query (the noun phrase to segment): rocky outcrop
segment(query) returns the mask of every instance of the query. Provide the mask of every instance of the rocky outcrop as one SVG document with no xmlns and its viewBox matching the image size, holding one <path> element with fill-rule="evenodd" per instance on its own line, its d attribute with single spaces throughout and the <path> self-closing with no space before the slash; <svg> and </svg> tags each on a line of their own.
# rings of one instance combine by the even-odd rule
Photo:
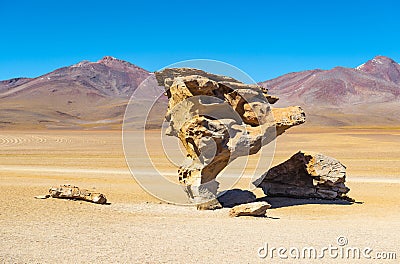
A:
<svg viewBox="0 0 400 264">
<path fill-rule="evenodd" d="M 266 210 L 270 208 L 272 206 L 266 202 L 253 202 L 251 203 L 250 203 L 238 205 L 230 209 L 229 214 L 231 217 L 246 216 L 265 216 L 266 212 Z"/>
<path fill-rule="evenodd" d="M 254 185 L 262 188 L 265 194 L 269 196 L 282 196 L 302 198 L 342 199 L 349 199 L 346 195 L 350 189 L 345 186 L 346 172 L 346 167 L 336 159 L 317 153 L 300 152 L 292 156 L 290 159 L 272 168 L 260 178 L 254 182 Z"/>
<path fill-rule="evenodd" d="M 183 68 L 175 68 L 167 69 L 155 73 L 159 85 L 165 86 L 167 96 L 169 100 L 166 120 L 170 122 L 166 134 L 178 137 L 187 151 L 187 158 L 178 171 L 180 181 L 192 202 L 199 203 L 210 200 L 215 195 L 218 188 L 217 175 L 232 161 L 238 157 L 257 153 L 263 145 L 268 144 L 290 127 L 302 124 L 305 120 L 305 115 L 301 107 L 271 108 L 269 103 L 273 103 L 279 98 L 268 95 L 268 91 L 264 88 L 255 84 L 245 84 L 229 77 L 208 73 L 197 69 Z"/>
</svg>

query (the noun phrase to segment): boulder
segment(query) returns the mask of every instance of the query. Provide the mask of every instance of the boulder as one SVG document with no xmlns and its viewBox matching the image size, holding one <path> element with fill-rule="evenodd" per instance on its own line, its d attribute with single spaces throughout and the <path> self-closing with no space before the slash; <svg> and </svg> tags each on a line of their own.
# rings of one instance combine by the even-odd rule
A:
<svg viewBox="0 0 400 264">
<path fill-rule="evenodd" d="M 268 90 L 256 84 L 245 84 L 230 77 L 208 73 L 197 69 L 183 68 L 171 68 L 154 73 L 160 86 L 164 86 L 168 97 L 168 109 L 166 115 L 166 119 L 169 123 L 167 135 L 178 137 L 186 150 L 187 154 L 186 160 L 178 170 L 179 180 L 183 186 L 190 200 L 194 203 L 206 202 L 216 198 L 218 184 L 214 183 L 204 188 L 199 186 L 215 181 L 218 174 L 231 162 L 241 156 L 247 156 L 257 153 L 261 147 L 272 141 L 290 127 L 304 123 L 305 119 L 304 111 L 298 106 L 283 108 L 271 108 L 269 103 L 273 103 L 279 98 L 268 95 Z"/>
<path fill-rule="evenodd" d="M 251 202 L 253 203 L 249 203 L 238 205 L 230 209 L 229 214 L 231 217 L 246 216 L 265 216 L 266 212 L 266 210 L 270 208 L 271 206 L 269 203 L 265 202 Z"/>
<path fill-rule="evenodd" d="M 317 153 L 300 151 L 292 156 L 290 159 L 272 168 L 258 179 L 252 183 L 256 186 L 262 188 L 265 194 L 269 196 L 281 196 L 301 198 L 341 199 L 349 199 L 346 195 L 350 189 L 345 186 L 346 172 L 346 167 L 336 159 Z"/>
</svg>

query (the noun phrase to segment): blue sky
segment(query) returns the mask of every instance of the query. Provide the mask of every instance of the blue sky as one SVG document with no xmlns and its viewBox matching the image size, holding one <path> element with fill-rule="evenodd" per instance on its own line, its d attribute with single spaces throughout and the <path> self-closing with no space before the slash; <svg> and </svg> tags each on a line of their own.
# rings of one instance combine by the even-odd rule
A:
<svg viewBox="0 0 400 264">
<path fill-rule="evenodd" d="M 400 1 L 349 1 L 266 1 L 176 1 L 172 0 L 162 1 L 39 1 L 0 0 L 0 79 L 5 79 L 22 76 L 35 77 L 60 67 L 73 64 L 82 60 L 97 61 L 107 54 L 131 62 L 148 70 L 153 71 L 178 61 L 190 59 L 211 59 L 224 61 L 242 69 L 259 82 L 290 72 L 316 68 L 329 69 L 336 66 L 354 67 L 377 55 L 386 55 L 400 62 Z"/>
</svg>

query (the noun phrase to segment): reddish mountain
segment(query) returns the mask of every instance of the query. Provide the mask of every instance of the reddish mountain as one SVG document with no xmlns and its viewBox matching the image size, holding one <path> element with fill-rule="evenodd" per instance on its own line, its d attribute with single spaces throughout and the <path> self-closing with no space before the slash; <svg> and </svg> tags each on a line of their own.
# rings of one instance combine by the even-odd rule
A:
<svg viewBox="0 0 400 264">
<path fill-rule="evenodd" d="M 400 84 L 400 65 L 393 60 L 387 57 L 381 56 L 376 56 L 375 58 L 357 67 L 356 69 L 360 71 L 374 76 L 378 78 L 383 79 L 387 81 L 397 83 L 395 84 Z"/>
<path fill-rule="evenodd" d="M 138 85 L 149 76 L 149 72 L 128 62 L 120 60 L 108 56 L 96 62 L 84 61 L 68 67 L 64 67 L 39 77 L 32 79 L 23 78 L 7 80 L 0 83 L 0 126 L 15 127 L 27 127 L 70 128 L 90 128 L 97 127 L 110 128 L 121 123 L 127 102 Z"/>
<path fill-rule="evenodd" d="M 369 125 L 379 125 L 400 126 L 400 118 L 397 114 L 400 109 L 400 65 L 388 57 L 378 56 L 373 59 L 365 63 L 354 69 L 350 68 L 337 67 L 330 70 L 315 70 L 291 73 L 261 83 L 264 87 L 268 88 L 270 93 L 281 97 L 276 106 L 291 105 L 299 105 L 303 107 L 308 115 L 308 123 L 312 125 L 352 125 L 356 126 Z"/>
<path fill-rule="evenodd" d="M 74 65 L 58 69 L 52 72 L 36 78 L 17 78 L 0 82 L 0 128 L 24 128 L 31 127 L 38 128 L 101 129 L 120 128 L 126 105 L 130 97 L 141 82 L 151 75 L 151 73 L 130 63 L 107 56 L 96 62 L 84 61 Z M 345 125 L 356 126 L 376 126 L 380 125 L 393 126 L 400 126 L 400 65 L 388 57 L 378 56 L 354 69 L 339 67 L 329 70 L 313 70 L 291 73 L 260 83 L 269 89 L 270 94 L 281 97 L 276 106 L 299 105 L 305 109 L 308 118 L 306 124 L 315 125 L 341 126 Z M 153 100 L 155 95 L 160 93 L 160 87 L 150 87 L 140 96 Z M 138 121 L 142 115 L 147 113 L 138 113 Z M 152 111 L 158 114 L 163 110 Z"/>
</svg>

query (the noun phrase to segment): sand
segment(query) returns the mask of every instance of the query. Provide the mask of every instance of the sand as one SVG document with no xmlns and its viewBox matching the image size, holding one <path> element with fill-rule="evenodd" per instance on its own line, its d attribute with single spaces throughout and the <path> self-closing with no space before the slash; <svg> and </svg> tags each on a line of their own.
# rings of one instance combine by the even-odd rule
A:
<svg viewBox="0 0 400 264">
<path fill-rule="evenodd" d="M 348 185 L 351 189 L 349 195 L 359 202 L 351 205 L 328 203 L 318 200 L 274 199 L 269 201 L 277 208 L 269 209 L 265 218 L 240 217 L 230 219 L 227 208 L 215 211 L 198 211 L 192 207 L 178 206 L 164 203 L 143 191 L 130 174 L 124 159 L 121 141 L 121 132 L 115 131 L 84 132 L 80 131 L 0 131 L 0 263 L 79 263 L 251 263 L 294 263 L 293 259 L 281 259 L 277 256 L 261 258 L 257 255 L 258 249 L 266 243 L 271 247 L 326 247 L 330 245 L 337 246 L 337 237 L 346 236 L 349 247 L 372 248 L 371 256 L 378 252 L 397 252 L 397 260 L 380 260 L 376 263 L 397 263 L 400 256 L 400 192 L 400 129 L 324 128 L 298 128 L 292 129 L 278 139 L 273 165 L 283 161 L 299 150 L 317 151 L 336 158 L 343 162 L 348 168 Z M 84 202 L 53 199 L 41 200 L 33 199 L 35 195 L 45 194 L 50 186 L 66 183 L 95 190 L 105 193 L 111 205 L 98 205 Z M 322 263 L 350 263 L 348 259 L 334 259 L 326 256 Z M 173 174 L 176 169 L 165 163 L 162 169 Z M 236 187 L 247 187 L 250 179 L 242 179 Z M 370 263 L 374 260 L 351 260 L 351 263 Z M 301 259 L 295 263 L 313 263 L 317 260 Z M 250 168 L 255 166 L 255 156 L 249 163 Z M 154 131 L 153 136 L 150 140 L 156 140 L 158 133 Z M 263 196 L 258 189 L 257 196 Z"/>
</svg>

